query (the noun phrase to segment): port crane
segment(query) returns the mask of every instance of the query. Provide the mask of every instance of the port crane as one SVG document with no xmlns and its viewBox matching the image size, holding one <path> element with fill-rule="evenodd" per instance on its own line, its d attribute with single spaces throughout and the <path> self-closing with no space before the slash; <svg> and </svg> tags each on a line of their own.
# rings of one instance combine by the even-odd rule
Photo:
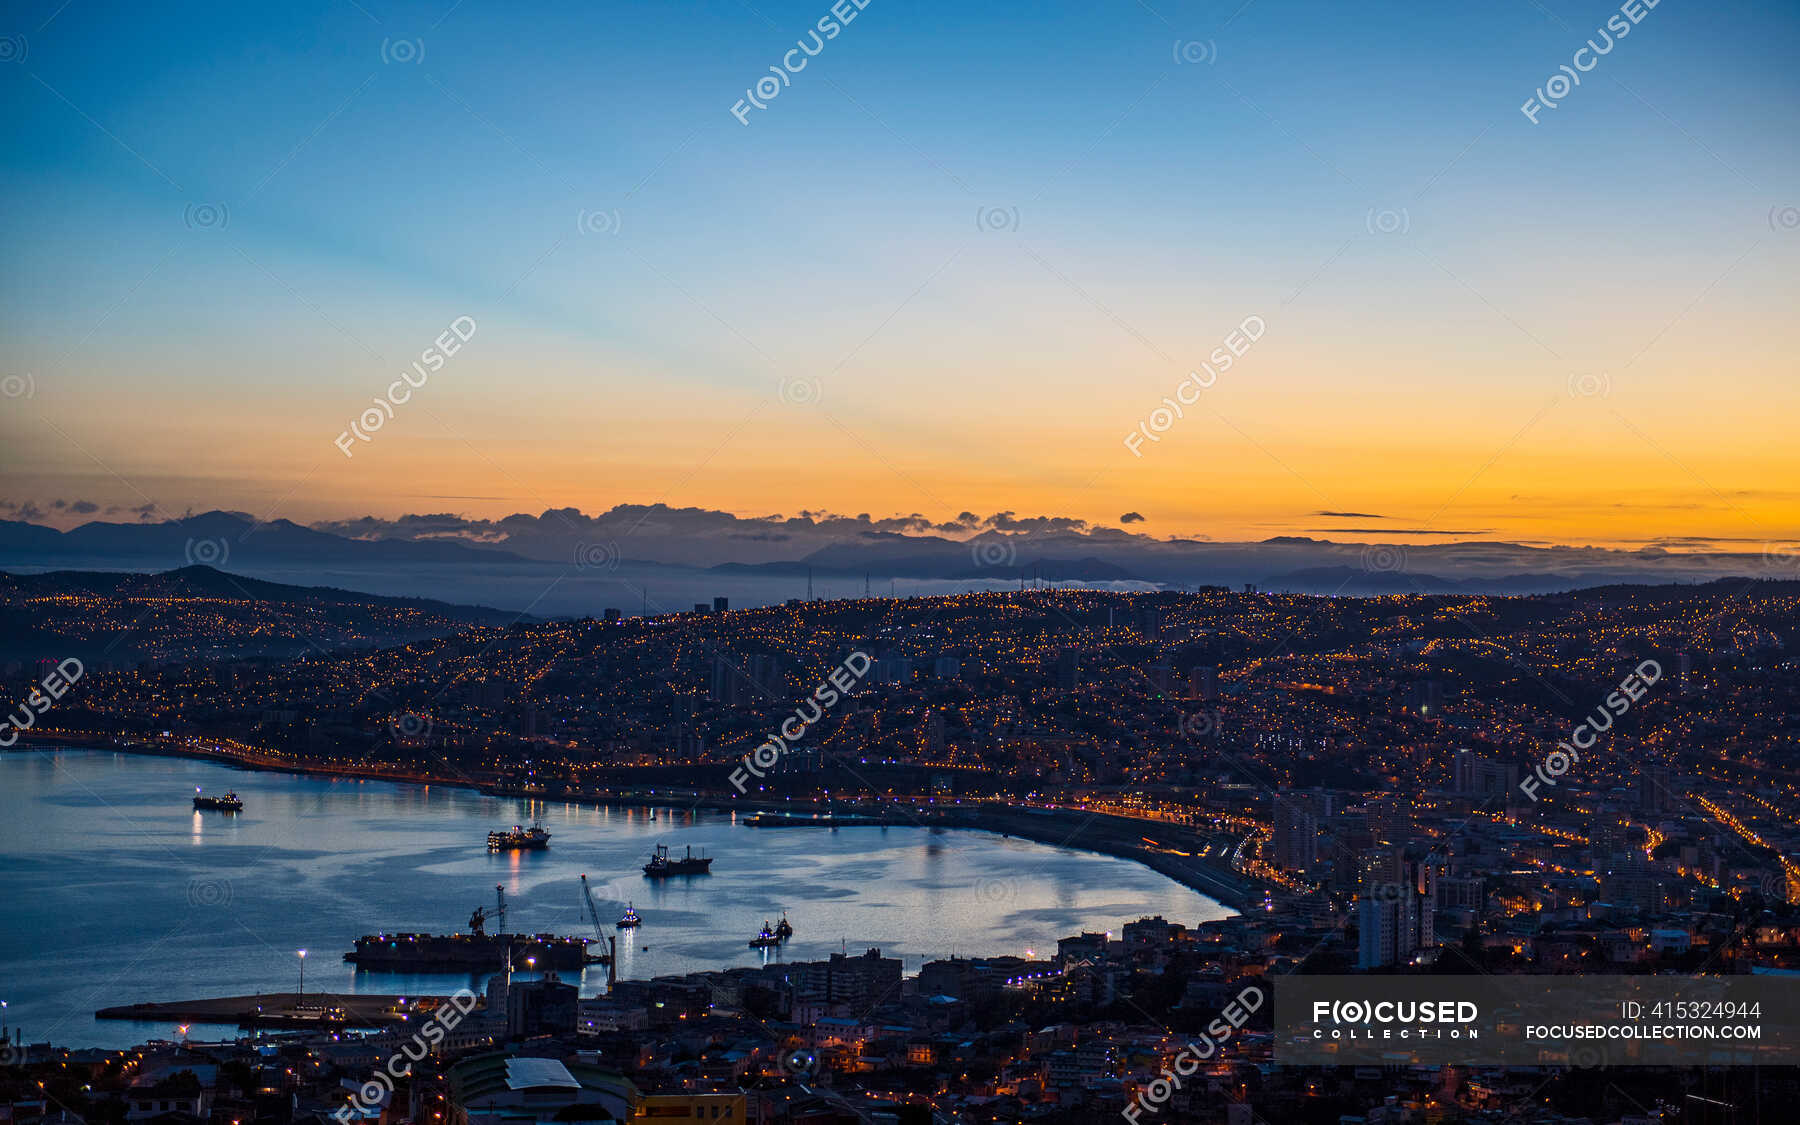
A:
<svg viewBox="0 0 1800 1125">
<path fill-rule="evenodd" d="M 496 884 L 496 905 L 492 908 L 477 907 L 473 912 L 468 924 L 473 933 L 479 935 L 484 934 L 486 921 L 490 918 L 496 919 L 496 933 L 504 933 L 506 908 L 503 885 Z"/>
<path fill-rule="evenodd" d="M 582 892 L 586 908 L 595 928 L 598 940 L 605 940 L 608 935 L 606 934 L 591 891 L 587 876 L 584 872 L 580 877 Z"/>
<path fill-rule="evenodd" d="M 609 952 L 607 963 L 609 988 L 616 983 L 616 972 L 617 958 L 616 939 L 606 932 L 592 895 L 587 875 L 583 873 L 580 878 L 583 899 L 599 940 L 607 944 Z"/>
</svg>

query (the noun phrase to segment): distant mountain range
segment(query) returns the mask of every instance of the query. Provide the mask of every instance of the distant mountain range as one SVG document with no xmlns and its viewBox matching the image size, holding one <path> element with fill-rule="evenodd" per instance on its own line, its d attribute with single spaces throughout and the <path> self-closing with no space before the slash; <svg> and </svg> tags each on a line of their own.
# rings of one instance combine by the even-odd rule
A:
<svg viewBox="0 0 1800 1125">
<path fill-rule="evenodd" d="M 70 567 L 161 571 L 193 562 L 302 583 L 317 581 L 388 594 L 423 594 L 454 602 L 484 601 L 541 615 L 596 614 L 606 607 L 674 609 L 728 595 L 734 605 L 756 605 L 804 594 L 812 575 L 822 595 L 855 596 L 880 581 L 886 593 L 925 594 L 1012 587 L 1022 582 L 1078 583 L 1126 589 L 1253 585 L 1268 591 L 1352 595 L 1419 593 L 1537 594 L 1613 584 L 1698 583 L 1724 578 L 1800 578 L 1800 558 L 1777 549 L 1719 550 L 1703 541 L 1633 550 L 1484 541 L 1370 542 L 1286 535 L 1248 543 L 1157 537 L 1060 517 L 963 516 L 942 524 L 917 516 L 880 519 L 813 514 L 759 517 L 660 505 L 621 505 L 594 516 L 564 508 L 485 521 L 441 514 L 331 521 L 311 527 L 220 510 L 158 523 L 91 522 L 65 531 L 29 523 L 0 520 L 0 568 Z"/>
<path fill-rule="evenodd" d="M 449 540 L 355 539 L 282 520 L 258 521 L 242 513 L 216 511 L 160 523 L 89 522 L 67 531 L 18 521 L 0 521 L 0 565 L 43 565 L 75 560 L 94 560 L 120 565 L 146 565 L 160 569 L 195 563 L 215 565 L 307 562 L 353 564 L 376 563 L 437 563 L 522 561 L 519 556 L 504 550 Z"/>
</svg>

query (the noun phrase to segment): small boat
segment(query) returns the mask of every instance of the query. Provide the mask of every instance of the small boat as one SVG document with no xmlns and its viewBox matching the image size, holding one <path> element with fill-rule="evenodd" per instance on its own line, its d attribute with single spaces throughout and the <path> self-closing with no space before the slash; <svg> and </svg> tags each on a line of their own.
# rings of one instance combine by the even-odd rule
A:
<svg viewBox="0 0 1800 1125">
<path fill-rule="evenodd" d="M 243 801 L 231 790 L 224 797 L 204 796 L 200 787 L 196 787 L 196 794 L 193 800 L 193 808 L 198 811 L 203 810 L 230 812 L 240 812 L 243 807 Z"/>
<path fill-rule="evenodd" d="M 489 831 L 487 847 L 490 851 L 541 850 L 547 848 L 551 834 L 539 825 L 535 824 L 528 829 L 516 824 L 510 831 Z"/>
<path fill-rule="evenodd" d="M 766 921 L 757 937 L 750 940 L 748 944 L 750 948 L 766 948 L 779 946 L 783 939 L 777 936 Z"/>
<path fill-rule="evenodd" d="M 627 911 L 614 925 L 619 929 L 629 929 L 638 927 L 641 923 L 641 919 L 636 913 L 632 904 L 628 903 Z"/>
<path fill-rule="evenodd" d="M 784 912 L 774 931 L 775 936 L 779 939 L 784 942 L 790 938 L 794 931 Z"/>
</svg>

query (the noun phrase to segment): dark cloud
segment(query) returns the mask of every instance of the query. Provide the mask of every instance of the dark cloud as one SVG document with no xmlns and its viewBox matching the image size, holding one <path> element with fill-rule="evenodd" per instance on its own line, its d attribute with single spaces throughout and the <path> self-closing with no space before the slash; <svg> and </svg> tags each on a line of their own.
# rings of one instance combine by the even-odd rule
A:
<svg viewBox="0 0 1800 1125">
<path fill-rule="evenodd" d="M 1081 533 L 1090 529 L 1088 521 L 1067 517 L 1038 516 L 1021 518 L 1009 510 L 996 513 L 983 521 L 983 525 L 994 530 L 1025 533 L 1044 532 L 1052 533 L 1063 532 Z"/>
<path fill-rule="evenodd" d="M 1306 529 L 1309 533 L 1324 534 L 1353 534 L 1419 536 L 1460 536 L 1493 534 L 1493 529 L 1451 529 L 1445 530 L 1431 529 L 1386 528 L 1339 527 Z"/>
<path fill-rule="evenodd" d="M 1120 524 L 1129 524 L 1143 522 L 1146 517 L 1135 511 L 1123 513 L 1119 518 Z"/>
<path fill-rule="evenodd" d="M 91 501 L 81 500 L 67 501 L 59 498 L 51 502 L 50 506 L 53 510 L 73 514 L 91 514 L 100 510 L 99 505 Z"/>
<path fill-rule="evenodd" d="M 1315 517 L 1340 518 L 1389 519 L 1393 517 L 1378 514 L 1348 511 L 1320 510 L 1312 513 Z"/>
</svg>

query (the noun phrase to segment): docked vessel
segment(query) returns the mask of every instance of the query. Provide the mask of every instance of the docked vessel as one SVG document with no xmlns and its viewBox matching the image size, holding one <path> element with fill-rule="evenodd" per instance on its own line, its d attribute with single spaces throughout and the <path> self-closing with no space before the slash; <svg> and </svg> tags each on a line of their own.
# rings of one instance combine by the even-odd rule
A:
<svg viewBox="0 0 1800 1125">
<path fill-rule="evenodd" d="M 633 905 L 628 903 L 627 911 L 614 925 L 619 929 L 630 929 L 638 927 L 641 923 L 641 919 L 636 913 Z"/>
<path fill-rule="evenodd" d="M 645 877 L 656 878 L 685 875 L 709 874 L 712 857 L 694 855 L 692 847 L 688 847 L 684 856 L 671 858 L 666 845 L 658 844 L 649 863 L 643 866 Z"/>
<path fill-rule="evenodd" d="M 239 812 L 243 807 L 243 802 L 232 790 L 222 797 L 203 795 L 200 787 L 196 787 L 196 794 L 193 800 L 193 809 L 200 810 Z"/>
<path fill-rule="evenodd" d="M 467 934 L 379 933 L 357 938 L 354 949 L 343 957 L 361 969 L 423 973 L 465 973 L 497 971 L 511 964 L 516 966 L 534 962 L 538 968 L 578 970 L 589 964 L 609 964 L 610 958 L 588 953 L 592 939 L 545 934 L 487 933 L 486 922 L 492 916 L 500 929 L 504 928 L 505 903 L 503 889 L 497 885 L 495 908 L 477 908 L 471 915 Z"/>
<path fill-rule="evenodd" d="M 508 831 L 497 830 L 491 831 L 488 835 L 488 847 L 489 851 L 542 850 L 547 848 L 551 834 L 538 823 L 528 828 L 516 824 Z"/>
</svg>

